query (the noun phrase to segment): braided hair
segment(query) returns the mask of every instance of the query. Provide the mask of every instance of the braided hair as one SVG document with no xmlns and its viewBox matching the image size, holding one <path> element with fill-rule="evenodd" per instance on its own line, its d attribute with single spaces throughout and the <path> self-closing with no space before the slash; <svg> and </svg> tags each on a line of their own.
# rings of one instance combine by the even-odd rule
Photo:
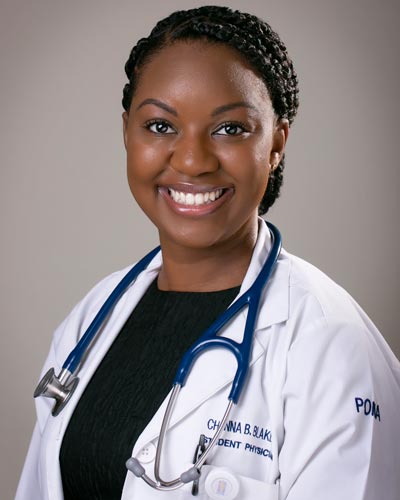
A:
<svg viewBox="0 0 400 500">
<path fill-rule="evenodd" d="M 125 66 L 125 71 L 129 81 L 124 87 L 122 103 L 124 109 L 128 112 L 140 73 L 140 69 L 161 49 L 180 40 L 203 40 L 226 45 L 235 49 L 250 63 L 255 72 L 264 82 L 269 92 L 274 111 L 278 118 L 286 118 L 291 124 L 296 114 L 298 106 L 298 80 L 285 46 L 278 36 L 267 23 L 255 16 L 225 7 L 215 6 L 204 6 L 188 10 L 177 11 L 157 23 L 147 38 L 141 38 L 132 50 Z M 260 215 L 265 214 L 278 197 L 283 180 L 284 154 L 278 166 L 271 172 L 267 188 L 259 207 Z"/>
</svg>

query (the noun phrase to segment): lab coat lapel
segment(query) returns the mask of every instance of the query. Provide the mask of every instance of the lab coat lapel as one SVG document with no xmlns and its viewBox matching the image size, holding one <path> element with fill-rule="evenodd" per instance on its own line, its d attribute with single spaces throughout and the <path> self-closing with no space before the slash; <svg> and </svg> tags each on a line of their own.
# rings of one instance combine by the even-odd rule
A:
<svg viewBox="0 0 400 500">
<path fill-rule="evenodd" d="M 190 373 L 186 384 L 181 391 L 170 421 L 170 427 L 175 425 L 203 403 L 231 383 L 236 372 L 237 366 L 236 360 L 233 355 L 226 350 L 216 349 L 205 351 L 195 362 Z M 264 353 L 268 343 L 263 331 L 271 325 L 285 321 L 288 317 L 289 302 L 288 297 L 288 289 L 289 269 L 287 259 L 283 256 L 278 262 L 271 280 L 263 292 L 263 297 L 257 321 L 251 355 L 250 366 L 256 362 Z M 260 219 L 258 240 L 254 250 L 252 260 L 241 287 L 240 294 L 247 290 L 252 284 L 257 276 L 269 252 L 271 245 L 269 232 L 264 222 Z M 169 399 L 169 394 L 137 441 L 133 451 L 133 457 L 148 443 L 158 437 L 166 407 Z M 241 342 L 247 317 L 247 308 L 245 308 L 221 331 L 221 335 L 231 338 L 237 342 Z"/>
</svg>

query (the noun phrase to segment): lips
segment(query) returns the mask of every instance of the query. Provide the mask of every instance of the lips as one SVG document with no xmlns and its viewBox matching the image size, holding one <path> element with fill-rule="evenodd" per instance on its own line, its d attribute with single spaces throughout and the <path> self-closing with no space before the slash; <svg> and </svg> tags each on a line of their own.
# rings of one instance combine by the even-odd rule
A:
<svg viewBox="0 0 400 500">
<path fill-rule="evenodd" d="M 218 209 L 222 205 L 232 196 L 234 191 L 232 187 L 221 187 L 201 186 L 188 184 L 183 185 L 165 186 L 158 188 L 159 192 L 172 210 L 182 215 L 193 216 L 197 217 L 211 213 Z"/>
</svg>

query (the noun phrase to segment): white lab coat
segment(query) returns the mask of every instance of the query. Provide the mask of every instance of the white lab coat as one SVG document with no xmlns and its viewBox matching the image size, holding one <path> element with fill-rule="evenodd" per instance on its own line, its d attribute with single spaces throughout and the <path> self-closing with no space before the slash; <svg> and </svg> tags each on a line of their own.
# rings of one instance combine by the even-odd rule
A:
<svg viewBox="0 0 400 500">
<path fill-rule="evenodd" d="M 400 364 L 368 317 L 348 294 L 321 272 L 302 260 L 282 251 L 273 275 L 264 292 L 256 327 L 249 377 L 240 401 L 231 414 L 229 425 L 203 471 L 201 478 L 199 499 L 208 499 L 203 487 L 208 474 L 222 467 L 233 473 L 239 485 L 238 499 L 289 500 L 398 500 L 400 496 Z M 159 271 L 162 259 L 159 254 L 119 301 L 79 371 L 80 383 L 70 401 L 58 417 L 51 416 L 52 401 L 42 397 L 36 400 L 37 421 L 17 493 L 16 500 L 61 500 L 63 496 L 59 464 L 59 451 L 69 419 L 86 385 L 135 306 Z M 182 390 L 172 418 L 163 453 L 161 471 L 166 480 L 175 478 L 190 466 L 201 433 L 211 438 L 225 409 L 236 362 L 232 355 L 224 350 L 207 351 L 196 361 L 186 385 Z M 43 373 L 53 365 L 57 374 L 65 359 L 87 327 L 108 295 L 124 274 L 125 269 L 104 279 L 80 302 L 56 331 Z M 191 484 L 171 492 L 157 492 L 128 471 L 121 499 L 130 500 L 191 499 Z M 149 475 L 153 475 L 155 446 L 166 404 L 165 400 L 133 447 L 132 456 L 138 457 Z M 268 253 L 270 242 L 265 224 L 261 223 L 257 242 L 250 265 L 242 286 L 242 292 L 251 285 Z M 242 336 L 247 312 L 241 312 L 222 334 L 239 341 Z"/>
</svg>

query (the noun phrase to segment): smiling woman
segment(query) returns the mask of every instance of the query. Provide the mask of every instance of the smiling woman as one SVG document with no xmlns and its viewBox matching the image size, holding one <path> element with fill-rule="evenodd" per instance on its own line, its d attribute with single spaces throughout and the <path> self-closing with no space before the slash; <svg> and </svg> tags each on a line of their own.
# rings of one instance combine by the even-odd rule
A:
<svg viewBox="0 0 400 500">
<path fill-rule="evenodd" d="M 277 166 L 282 156 L 288 132 L 288 120 L 276 117 L 267 89 L 259 76 L 254 73 L 244 57 L 228 46 L 201 41 L 183 41 L 164 48 L 152 57 L 141 73 L 128 111 L 124 113 L 124 134 L 127 153 L 128 179 L 131 190 L 139 205 L 158 228 L 163 254 L 168 256 L 157 281 L 162 289 L 197 290 L 218 290 L 240 284 L 248 267 L 257 236 L 257 211 L 267 188 L 269 176 Z M 207 257 L 207 265 L 193 266 L 190 275 L 183 272 L 185 267 L 193 264 L 193 249 L 201 250 Z M 223 264 L 226 268 L 223 274 L 217 272 Z"/>
<path fill-rule="evenodd" d="M 131 268 L 106 277 L 80 303 L 58 329 L 42 373 L 46 374 L 36 390 L 38 418 L 16 499 L 155 499 L 169 498 L 297 500 L 316 499 L 376 500 L 383 491 L 386 500 L 396 500 L 400 487 L 396 466 L 400 461 L 400 449 L 397 425 L 400 399 L 400 365 L 373 324 L 354 300 L 319 270 L 281 249 L 279 231 L 258 216 L 265 214 L 278 197 L 282 181 L 285 147 L 298 104 L 297 76 L 283 43 L 269 25 L 252 15 L 214 6 L 176 12 L 162 21 L 134 47 L 126 65 L 128 79 L 123 98 L 123 129 L 129 186 L 136 201 L 158 230 L 161 248 Z"/>
</svg>

